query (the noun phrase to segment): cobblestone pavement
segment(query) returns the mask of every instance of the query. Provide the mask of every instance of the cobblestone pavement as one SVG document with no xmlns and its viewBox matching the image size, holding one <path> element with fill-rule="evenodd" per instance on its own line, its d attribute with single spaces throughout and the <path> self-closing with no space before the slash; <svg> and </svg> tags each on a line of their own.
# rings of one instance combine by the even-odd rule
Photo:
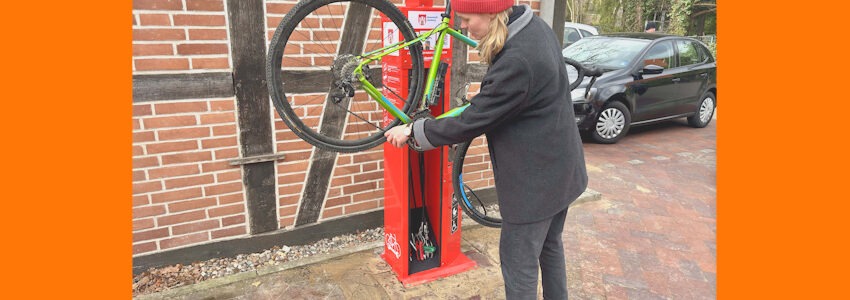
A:
<svg viewBox="0 0 850 300">
<path fill-rule="evenodd" d="M 568 269 L 568 282 L 572 299 L 715 299 L 716 290 L 716 120 L 703 129 L 690 128 L 683 119 L 666 123 L 634 128 L 616 145 L 585 144 L 585 154 L 590 178 L 589 187 L 602 194 L 601 200 L 579 204 L 570 211 L 564 235 Z"/>
</svg>

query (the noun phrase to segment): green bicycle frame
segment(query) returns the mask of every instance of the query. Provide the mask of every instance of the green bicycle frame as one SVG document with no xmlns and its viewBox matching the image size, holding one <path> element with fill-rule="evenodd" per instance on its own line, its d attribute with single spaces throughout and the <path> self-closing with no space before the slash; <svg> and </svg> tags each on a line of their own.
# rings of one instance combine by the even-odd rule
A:
<svg viewBox="0 0 850 300">
<path fill-rule="evenodd" d="M 396 43 L 361 55 L 360 58 L 363 59 L 354 71 L 366 91 L 382 108 L 405 124 L 410 123 L 412 120 L 390 101 L 368 81 L 363 73 L 362 68 L 366 65 L 385 56 L 400 50 L 401 49 L 422 41 L 434 34 L 439 34 L 435 48 L 433 57 L 426 81 L 425 93 L 423 93 L 423 98 L 420 103 L 424 104 L 434 90 L 434 84 L 437 74 L 437 70 L 440 62 L 446 34 L 450 35 L 454 38 L 461 41 L 470 46 L 477 47 L 477 43 L 461 33 L 453 29 L 449 25 L 449 18 L 444 17 L 440 25 L 410 41 Z M 468 104 L 452 109 L 436 117 L 438 119 L 457 116 L 470 104 Z"/>
</svg>

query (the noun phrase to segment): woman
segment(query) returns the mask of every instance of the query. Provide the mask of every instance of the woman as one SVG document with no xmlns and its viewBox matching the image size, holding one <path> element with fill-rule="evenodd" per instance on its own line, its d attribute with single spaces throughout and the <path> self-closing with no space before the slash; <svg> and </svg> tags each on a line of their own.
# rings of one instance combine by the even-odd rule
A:
<svg viewBox="0 0 850 300">
<path fill-rule="evenodd" d="M 512 7 L 513 0 L 453 0 L 451 6 L 471 37 L 480 40 L 478 48 L 482 60 L 490 66 L 482 81 L 480 92 L 470 100 L 471 105 L 456 118 L 420 119 L 409 125 L 395 127 L 385 133 L 388 141 L 397 147 L 404 147 L 410 135 L 425 150 L 469 140 L 486 133 L 503 222 L 500 240 L 500 258 L 507 299 L 536 299 L 538 269 L 541 273 L 544 299 L 567 299 L 565 259 L 561 237 L 568 206 L 586 189 L 587 179 L 582 146 L 572 107 L 566 71 L 558 42 L 552 29 L 526 5 Z"/>
</svg>

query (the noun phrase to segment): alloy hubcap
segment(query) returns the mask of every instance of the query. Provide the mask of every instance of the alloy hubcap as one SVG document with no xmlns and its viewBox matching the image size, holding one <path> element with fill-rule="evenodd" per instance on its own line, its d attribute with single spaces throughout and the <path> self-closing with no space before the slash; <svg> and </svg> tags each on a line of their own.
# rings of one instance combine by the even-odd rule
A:
<svg viewBox="0 0 850 300">
<path fill-rule="evenodd" d="M 625 118 L 622 112 L 615 108 L 608 108 L 600 113 L 596 126 L 596 132 L 602 137 L 606 139 L 612 139 L 620 134 L 625 126 Z"/>
<path fill-rule="evenodd" d="M 714 105 L 713 99 L 711 98 L 706 98 L 702 103 L 699 114 L 700 114 L 700 119 L 702 123 L 707 123 L 709 120 L 713 111 Z"/>
</svg>

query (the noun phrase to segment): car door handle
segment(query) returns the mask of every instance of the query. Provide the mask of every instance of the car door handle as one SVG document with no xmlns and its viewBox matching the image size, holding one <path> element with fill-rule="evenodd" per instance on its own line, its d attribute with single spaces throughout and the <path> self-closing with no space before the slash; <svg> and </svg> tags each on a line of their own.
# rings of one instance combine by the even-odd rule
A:
<svg viewBox="0 0 850 300">
<path fill-rule="evenodd" d="M 672 82 L 677 82 L 681 81 L 681 78 L 674 78 L 673 77 Z"/>
<path fill-rule="evenodd" d="M 706 73 L 702 73 L 698 75 L 701 77 L 706 77 L 709 75 Z"/>
</svg>

